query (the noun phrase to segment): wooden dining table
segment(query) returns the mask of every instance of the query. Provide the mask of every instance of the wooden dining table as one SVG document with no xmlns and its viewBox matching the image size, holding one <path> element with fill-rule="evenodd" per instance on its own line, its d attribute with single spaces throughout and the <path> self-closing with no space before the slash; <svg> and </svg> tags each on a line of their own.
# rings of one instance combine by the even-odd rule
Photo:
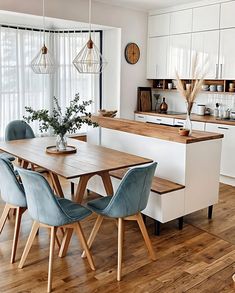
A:
<svg viewBox="0 0 235 293">
<path fill-rule="evenodd" d="M 42 137 L 38 138 L 0 142 L 0 150 L 10 154 L 20 159 L 22 168 L 27 168 L 29 164 L 38 166 L 48 171 L 54 188 L 57 195 L 64 197 L 64 195 L 59 178 L 60 176 L 68 180 L 80 178 L 76 191 L 74 200 L 79 203 L 82 202 L 87 186 L 89 179 L 98 174 L 102 179 L 107 195 L 113 195 L 113 188 L 109 172 L 115 170 L 134 166 L 152 162 L 152 160 L 145 158 L 122 152 L 101 146 L 91 144 L 73 139 L 68 138 L 68 145 L 76 147 L 77 152 L 73 154 L 50 154 L 46 152 L 46 148 L 55 144 L 55 137 Z"/>
<path fill-rule="evenodd" d="M 73 139 L 68 138 L 68 145 L 76 147 L 77 152 L 73 154 L 50 154 L 46 152 L 46 147 L 55 145 L 55 137 L 40 137 L 42 138 L 37 138 L 0 142 L 0 150 L 10 154 L 18 158 L 21 163 L 21 167 L 27 168 L 29 164 L 32 166 L 37 166 L 42 168 L 48 172 L 51 179 L 52 186 L 59 197 L 64 197 L 64 195 L 59 178 L 59 176 L 68 180 L 79 178 L 79 182 L 76 191 L 74 200 L 79 203 L 82 202 L 87 186 L 89 179 L 98 174 L 102 179 L 105 190 L 108 195 L 113 195 L 113 187 L 109 172 L 116 170 L 144 164 L 152 162 L 152 160 L 145 158 L 122 152 L 101 146 L 91 144 Z M 61 257 L 65 256 L 74 230 L 67 228 L 64 233 L 62 242 L 60 248 L 59 256 Z"/>
</svg>

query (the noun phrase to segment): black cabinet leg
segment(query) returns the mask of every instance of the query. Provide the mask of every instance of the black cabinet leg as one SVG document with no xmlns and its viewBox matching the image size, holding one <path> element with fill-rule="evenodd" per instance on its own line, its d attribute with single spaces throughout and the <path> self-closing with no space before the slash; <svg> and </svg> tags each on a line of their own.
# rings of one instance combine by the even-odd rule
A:
<svg viewBox="0 0 235 293">
<path fill-rule="evenodd" d="M 156 236 L 160 236 L 161 227 L 161 223 L 159 221 L 155 220 L 154 226 L 155 224 L 155 229 L 154 233 Z"/>
<path fill-rule="evenodd" d="M 213 209 L 213 205 L 212 205 L 208 207 L 208 219 L 212 219 Z"/>
<path fill-rule="evenodd" d="M 142 214 L 142 217 L 145 224 L 146 226 L 147 219 L 146 215 Z"/>
<path fill-rule="evenodd" d="M 182 217 L 181 216 L 178 220 L 179 231 L 180 230 L 184 229 L 183 228 L 183 225 L 184 221 L 183 223 L 184 218 Z"/>
<path fill-rule="evenodd" d="M 72 182 L 71 183 L 71 195 L 74 195 L 75 184 Z"/>
</svg>

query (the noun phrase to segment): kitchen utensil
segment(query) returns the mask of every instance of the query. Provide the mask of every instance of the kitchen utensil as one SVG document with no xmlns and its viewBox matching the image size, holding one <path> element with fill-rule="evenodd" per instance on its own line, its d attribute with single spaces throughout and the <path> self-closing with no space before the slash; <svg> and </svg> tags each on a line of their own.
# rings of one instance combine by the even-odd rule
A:
<svg viewBox="0 0 235 293">
<path fill-rule="evenodd" d="M 202 90 L 204 91 L 208 91 L 209 90 L 209 86 L 207 85 L 202 85 Z"/>
<path fill-rule="evenodd" d="M 223 92 L 224 88 L 223 85 L 217 85 L 217 91 L 219 92 Z"/>
<path fill-rule="evenodd" d="M 150 95 L 149 91 L 142 91 L 140 97 L 140 105 L 141 111 L 146 112 L 147 112 L 151 111 L 152 105 L 151 106 L 151 101 L 152 97 Z"/>
</svg>

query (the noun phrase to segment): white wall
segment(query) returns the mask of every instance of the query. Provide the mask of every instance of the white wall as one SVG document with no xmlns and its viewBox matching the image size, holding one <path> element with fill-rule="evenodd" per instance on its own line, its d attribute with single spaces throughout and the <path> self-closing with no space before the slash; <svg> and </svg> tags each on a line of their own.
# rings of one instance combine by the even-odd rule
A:
<svg viewBox="0 0 235 293">
<path fill-rule="evenodd" d="M 121 88 L 120 95 L 121 99 L 120 104 L 121 117 L 126 118 L 134 118 L 133 112 L 136 108 L 137 100 L 137 86 L 144 86 L 147 84 L 146 77 L 147 23 L 147 13 L 99 3 L 93 1 L 93 23 L 120 28 L 122 33 L 121 40 Z M 88 0 L 48 0 L 46 3 L 46 16 L 51 17 L 83 22 L 87 22 L 88 18 Z M 0 10 L 5 10 L 36 15 L 41 15 L 42 11 L 42 1 L 36 0 L 23 0 L 19 1 L 15 0 L 0 0 Z M 125 60 L 123 51 L 128 42 L 135 42 L 139 45 L 141 52 L 141 57 L 139 62 L 135 65 L 129 65 Z M 111 42 L 110 47 L 114 46 Z"/>
</svg>

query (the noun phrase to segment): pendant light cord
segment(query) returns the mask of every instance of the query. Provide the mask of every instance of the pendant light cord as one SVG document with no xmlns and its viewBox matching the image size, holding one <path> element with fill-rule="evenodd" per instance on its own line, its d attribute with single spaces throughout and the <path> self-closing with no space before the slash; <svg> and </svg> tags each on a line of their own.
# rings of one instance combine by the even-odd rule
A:
<svg viewBox="0 0 235 293">
<path fill-rule="evenodd" d="M 89 0 L 89 37 L 91 40 L 91 7 L 92 3 L 91 5 L 91 0 Z"/>
<path fill-rule="evenodd" d="M 43 0 L 43 40 L 45 46 L 45 0 Z"/>
</svg>

